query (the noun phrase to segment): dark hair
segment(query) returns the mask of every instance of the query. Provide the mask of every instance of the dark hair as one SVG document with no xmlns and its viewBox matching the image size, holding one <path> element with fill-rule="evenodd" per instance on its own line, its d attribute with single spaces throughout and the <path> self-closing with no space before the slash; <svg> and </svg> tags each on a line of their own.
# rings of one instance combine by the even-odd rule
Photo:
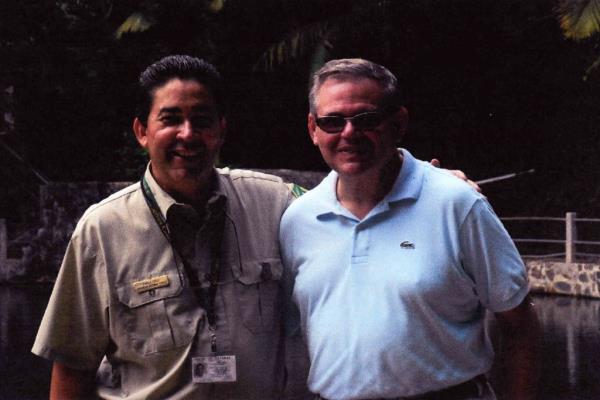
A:
<svg viewBox="0 0 600 400">
<path fill-rule="evenodd" d="M 218 112 L 222 115 L 225 111 L 225 93 L 221 76 L 217 69 L 213 65 L 202 59 L 186 55 L 171 55 L 161 59 L 147 67 L 139 76 L 138 85 L 138 98 L 136 110 L 136 117 L 146 126 L 148 117 L 151 107 L 155 90 L 173 79 L 192 80 L 196 81 L 208 87 L 214 97 Z"/>
<path fill-rule="evenodd" d="M 388 69 L 383 66 L 367 60 L 357 58 L 353 59 L 342 59 L 332 60 L 323 65 L 312 77 L 312 83 L 309 94 L 309 107 L 312 114 L 316 114 L 318 92 L 326 80 L 330 78 L 334 79 L 345 80 L 371 79 L 379 83 L 383 92 L 383 102 L 382 107 L 390 109 L 397 109 L 402 105 L 402 101 L 397 79 Z"/>
</svg>

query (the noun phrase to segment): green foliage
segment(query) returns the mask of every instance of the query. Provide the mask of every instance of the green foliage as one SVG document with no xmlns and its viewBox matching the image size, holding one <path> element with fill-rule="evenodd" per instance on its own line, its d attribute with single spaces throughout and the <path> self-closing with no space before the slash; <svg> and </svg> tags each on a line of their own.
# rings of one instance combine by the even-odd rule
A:
<svg viewBox="0 0 600 400">
<path fill-rule="evenodd" d="M 147 30 L 157 22 L 151 17 L 139 12 L 133 12 L 119 27 L 115 33 L 115 37 L 119 39 L 126 33 L 134 33 L 143 32 Z"/>
<path fill-rule="evenodd" d="M 551 3 L 544 0 L 396 0 L 228 0 L 30 0 L 0 2 L 0 89 L 13 88 L 10 109 L 0 103 L 0 121 L 7 110 L 11 115 L 0 130 L 9 132 L 1 137 L 51 180 L 136 180 L 146 164 L 146 157 L 130 133 L 134 101 L 133 86 L 141 69 L 166 54 L 187 53 L 213 61 L 227 79 L 232 100 L 227 141 L 222 153 L 222 164 L 263 168 L 326 169 L 306 135 L 306 85 L 309 75 L 331 57 L 364 57 L 386 65 L 399 76 L 406 93 L 411 114 L 410 132 L 405 143 L 418 157 L 439 157 L 447 167 L 459 167 L 478 179 L 522 169 L 537 168 L 536 180 L 549 170 L 548 181 L 583 192 L 598 176 L 597 168 L 579 169 L 581 157 L 589 158 L 600 150 L 595 132 L 598 124 L 597 85 L 591 80 L 583 85 L 577 72 L 595 50 L 593 40 L 584 40 L 578 47 L 564 41 Z M 0 154 L 2 204 L 0 214 L 21 199 L 12 190 L 16 181 L 36 181 Z M 567 181 L 555 178 L 568 168 Z M 589 12 L 585 6 L 579 14 L 581 18 Z"/>
<path fill-rule="evenodd" d="M 600 0 L 560 0 L 557 7 L 560 25 L 563 30 L 565 37 L 576 40 L 586 39 L 600 31 Z"/>
<path fill-rule="evenodd" d="M 573 40 L 580 41 L 594 37 L 600 32 L 600 0 L 559 0 L 556 10 L 564 36 Z M 597 71 L 600 66 L 600 58 L 598 55 L 595 61 L 587 67 L 582 80 L 586 81 Z"/>
</svg>

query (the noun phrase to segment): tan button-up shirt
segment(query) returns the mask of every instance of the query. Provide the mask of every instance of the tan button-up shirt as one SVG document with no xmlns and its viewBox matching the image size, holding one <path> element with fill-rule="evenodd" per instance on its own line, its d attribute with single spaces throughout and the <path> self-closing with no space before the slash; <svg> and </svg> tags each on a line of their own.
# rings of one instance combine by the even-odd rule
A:
<svg viewBox="0 0 600 400">
<path fill-rule="evenodd" d="M 98 396 L 109 399 L 281 399 L 284 379 L 279 281 L 282 270 L 278 242 L 278 229 L 280 217 L 293 198 L 289 189 L 279 178 L 249 171 L 217 169 L 217 193 L 226 197 L 226 213 L 220 254 L 219 281 L 215 299 L 217 330 L 209 332 L 205 309 L 192 289 L 180 255 L 163 235 L 151 213 L 138 183 L 120 191 L 88 209 L 78 224 L 70 242 L 52 295 L 32 351 L 41 356 L 79 369 L 98 370 Z M 191 357 L 211 355 L 211 336 L 214 332 L 218 354 L 235 355 L 237 362 L 237 383 L 192 383 Z M 169 216 L 172 207 L 181 207 L 155 181 L 147 170 L 145 176 L 163 216 Z M 201 282 L 210 264 L 206 262 L 202 233 L 197 231 L 191 262 Z"/>
</svg>

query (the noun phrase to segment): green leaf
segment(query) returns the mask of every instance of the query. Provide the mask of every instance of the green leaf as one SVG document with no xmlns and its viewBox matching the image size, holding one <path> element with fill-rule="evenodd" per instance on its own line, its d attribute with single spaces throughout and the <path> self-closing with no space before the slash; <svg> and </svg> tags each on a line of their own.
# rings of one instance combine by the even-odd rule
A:
<svg viewBox="0 0 600 400">
<path fill-rule="evenodd" d="M 303 27 L 290 33 L 282 40 L 269 47 L 261 56 L 253 68 L 253 71 L 272 71 L 278 66 L 292 61 L 305 55 L 313 52 L 315 47 L 329 36 L 330 28 L 330 22 L 321 22 Z"/>
<path fill-rule="evenodd" d="M 135 12 L 128 17 L 115 32 L 115 38 L 120 39 L 124 33 L 137 32 L 142 32 L 147 30 L 157 22 L 153 18 L 144 14 L 140 12 Z"/>
<path fill-rule="evenodd" d="M 580 40 L 585 39 L 600 31 L 600 0 L 560 0 L 557 9 L 560 25 L 563 30 L 565 37 L 576 40 Z"/>
</svg>

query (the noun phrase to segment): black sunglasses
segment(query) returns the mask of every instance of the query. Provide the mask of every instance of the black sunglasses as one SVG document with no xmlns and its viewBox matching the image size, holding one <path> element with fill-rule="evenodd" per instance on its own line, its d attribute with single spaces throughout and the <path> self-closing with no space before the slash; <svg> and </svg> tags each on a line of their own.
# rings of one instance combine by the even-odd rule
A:
<svg viewBox="0 0 600 400">
<path fill-rule="evenodd" d="M 350 121 L 355 129 L 360 130 L 373 130 L 380 126 L 383 121 L 385 120 L 388 115 L 378 111 L 374 111 L 372 112 L 366 112 L 355 115 L 351 117 L 335 116 L 324 116 L 316 118 L 316 124 L 319 128 L 327 133 L 335 134 L 341 132 L 345 127 L 347 122 Z"/>
</svg>

